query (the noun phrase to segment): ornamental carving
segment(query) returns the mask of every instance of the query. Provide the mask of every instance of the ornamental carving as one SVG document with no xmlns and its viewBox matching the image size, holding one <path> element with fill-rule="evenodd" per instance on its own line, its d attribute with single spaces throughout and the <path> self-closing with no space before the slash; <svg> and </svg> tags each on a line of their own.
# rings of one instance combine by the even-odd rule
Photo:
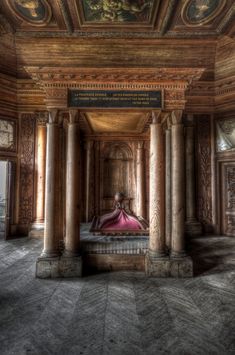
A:
<svg viewBox="0 0 235 355">
<path fill-rule="evenodd" d="M 33 205 L 34 183 L 34 151 L 35 119 L 34 115 L 30 114 L 22 114 L 20 120 L 20 157 L 19 161 L 20 165 L 20 189 L 19 204 L 20 208 L 19 213 L 19 220 L 20 224 L 28 224 L 32 222 L 33 218 Z"/>
<path fill-rule="evenodd" d="M 227 221 L 227 229 L 226 234 L 229 235 L 234 236 L 235 234 L 235 217 L 232 216 L 228 216 Z"/>
<path fill-rule="evenodd" d="M 227 177 L 226 178 L 228 190 L 227 188 L 227 209 L 230 210 L 235 211 L 235 167 L 229 166 L 228 168 L 227 166 L 226 173 Z"/>
<path fill-rule="evenodd" d="M 42 111 L 44 112 L 39 112 L 35 113 L 35 117 L 37 125 L 42 126 L 46 126 L 47 122 L 48 124 L 49 118 L 49 113 L 46 111 Z"/>
<path fill-rule="evenodd" d="M 199 116 L 197 123 L 197 142 L 198 164 L 197 168 L 198 172 L 198 216 L 199 220 L 204 226 L 207 231 L 212 225 L 212 195 L 211 172 L 211 131 L 210 116 Z"/>
</svg>

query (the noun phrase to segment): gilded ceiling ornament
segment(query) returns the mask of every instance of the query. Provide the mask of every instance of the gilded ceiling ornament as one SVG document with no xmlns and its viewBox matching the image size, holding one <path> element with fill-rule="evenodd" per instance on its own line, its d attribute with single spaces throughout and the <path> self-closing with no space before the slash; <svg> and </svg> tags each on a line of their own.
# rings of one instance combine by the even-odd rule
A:
<svg viewBox="0 0 235 355">
<path fill-rule="evenodd" d="M 153 3 L 153 0 L 146 1 L 140 0 L 83 0 L 83 4 L 84 16 L 86 21 L 95 22 L 145 22 L 149 20 Z"/>
<path fill-rule="evenodd" d="M 27 22 L 35 26 L 42 26 L 47 25 L 51 18 L 51 8 L 48 3 L 47 0 L 7 0 L 7 2 L 12 11 L 22 20 Z"/>
<path fill-rule="evenodd" d="M 182 12 L 182 18 L 184 22 L 188 25 L 193 26 L 199 26 L 204 24 L 207 23 L 215 18 L 221 11 L 224 6 L 226 1 L 224 0 L 188 0 L 183 7 Z"/>
</svg>

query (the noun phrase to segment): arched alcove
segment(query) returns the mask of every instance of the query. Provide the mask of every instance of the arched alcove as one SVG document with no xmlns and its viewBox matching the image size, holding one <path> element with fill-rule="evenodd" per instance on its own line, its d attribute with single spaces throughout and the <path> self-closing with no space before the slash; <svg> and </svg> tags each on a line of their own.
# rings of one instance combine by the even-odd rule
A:
<svg viewBox="0 0 235 355">
<path fill-rule="evenodd" d="M 129 145 L 125 143 L 121 142 L 116 142 L 114 143 L 107 143 L 104 148 L 102 156 L 102 177 L 103 185 L 101 191 L 102 200 L 104 201 L 103 209 L 108 210 L 111 208 L 114 194 L 118 191 L 123 192 L 127 200 L 132 200 L 134 195 L 133 192 L 133 173 L 134 175 L 133 166 L 133 154 L 131 149 Z"/>
</svg>

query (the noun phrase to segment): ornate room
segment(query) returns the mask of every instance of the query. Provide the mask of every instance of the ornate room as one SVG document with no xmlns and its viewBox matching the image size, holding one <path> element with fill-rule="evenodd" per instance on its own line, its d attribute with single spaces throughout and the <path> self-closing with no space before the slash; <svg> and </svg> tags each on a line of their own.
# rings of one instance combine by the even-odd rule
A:
<svg viewBox="0 0 235 355">
<path fill-rule="evenodd" d="M 81 354 L 85 355 L 182 354 L 235 354 L 235 130 L 235 0 L 0 0 L 0 341 L 0 355 Z"/>
</svg>

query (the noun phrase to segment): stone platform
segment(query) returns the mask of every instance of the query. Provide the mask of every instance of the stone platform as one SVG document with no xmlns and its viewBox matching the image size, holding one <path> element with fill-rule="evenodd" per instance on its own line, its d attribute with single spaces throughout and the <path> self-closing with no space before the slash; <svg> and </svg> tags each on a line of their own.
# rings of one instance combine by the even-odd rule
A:
<svg viewBox="0 0 235 355">
<path fill-rule="evenodd" d="M 39 257 L 37 261 L 36 272 L 36 276 L 40 278 L 75 277 L 81 277 L 82 275 L 93 274 L 98 272 L 115 271 L 140 271 L 145 272 L 147 276 L 158 277 L 193 277 L 193 264 L 190 257 L 186 257 L 177 259 L 168 257 L 154 260 L 148 256 L 148 249 L 149 237 L 144 235 L 140 236 L 100 236 L 94 235 L 89 232 L 90 224 L 81 224 L 81 257 L 77 258 L 67 258 L 63 257 L 53 258 L 45 258 Z"/>
</svg>

